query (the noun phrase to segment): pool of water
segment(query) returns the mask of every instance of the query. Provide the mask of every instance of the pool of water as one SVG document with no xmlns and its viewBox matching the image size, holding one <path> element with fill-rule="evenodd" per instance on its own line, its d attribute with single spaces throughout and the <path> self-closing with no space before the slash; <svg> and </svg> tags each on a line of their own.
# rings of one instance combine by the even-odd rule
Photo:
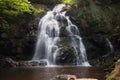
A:
<svg viewBox="0 0 120 80">
<path fill-rule="evenodd" d="M 40 66 L 42 67 L 38 67 L 22 68 L 18 68 L 4 69 L 0 70 L 0 80 L 49 80 L 53 78 L 57 75 L 63 74 L 67 74 L 76 75 L 77 78 L 95 78 L 99 80 L 105 80 L 105 75 L 102 68 L 92 67 L 85 67 L 71 66 L 67 66 L 61 67 L 63 66 L 59 67 L 61 66 L 57 67 L 44 67 Z"/>
</svg>

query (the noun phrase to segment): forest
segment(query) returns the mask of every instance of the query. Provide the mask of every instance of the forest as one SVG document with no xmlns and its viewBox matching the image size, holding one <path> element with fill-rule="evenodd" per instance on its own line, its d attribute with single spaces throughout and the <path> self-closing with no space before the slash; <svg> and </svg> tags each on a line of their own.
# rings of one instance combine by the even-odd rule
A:
<svg viewBox="0 0 120 80">
<path fill-rule="evenodd" d="M 120 80 L 120 1 L 118 0 L 0 0 L 0 73 L 6 69 L 25 67 L 25 68 L 43 65 L 47 65 L 47 60 L 46 62 L 42 61 L 38 62 L 36 61 L 38 57 L 34 57 L 38 52 L 39 54 L 39 61 L 44 57 L 48 60 L 48 63 L 53 65 L 67 65 L 71 66 L 82 65 L 82 61 L 84 62 L 88 61 L 90 65 L 94 67 L 98 67 L 102 68 L 105 74 L 105 80 Z M 54 7 L 58 5 L 59 4 L 64 4 L 66 5 L 62 8 L 58 8 L 60 9 L 58 10 Z M 49 58 L 48 57 L 52 55 L 50 55 L 46 58 L 46 55 L 54 53 L 56 54 L 51 56 L 56 58 L 53 59 Z M 51 23 L 53 22 L 46 21 L 45 23 L 44 19 L 49 19 L 53 20 L 54 24 Z M 51 15 L 56 16 L 55 23 L 53 18 L 48 16 Z M 45 24 L 49 26 L 50 23 L 52 28 L 47 29 L 47 26 L 44 26 Z M 50 37 L 49 41 L 44 35 L 48 35 Z M 2 79 L 0 75 L 0 80 L 8 80 L 6 79 Z M 44 33 L 44 28 L 46 28 L 46 33 Z M 39 79 L 29 79 L 32 80 L 41 80 Z M 53 25 L 60 26 L 58 28 Z M 51 31 L 50 31 L 53 27 L 55 29 Z M 80 43 L 80 44 L 82 46 L 76 45 Z M 67 28 L 66 29 L 67 26 L 72 26 Z M 59 36 L 59 39 L 55 38 Z M 39 38 L 41 42 L 40 44 L 39 42 Z M 58 41 L 55 42 L 54 39 Z M 83 54 L 82 56 L 82 52 L 86 54 Z M 102 78 L 98 80 L 103 80 Z M 54 63 L 49 63 L 49 62 L 53 62 Z M 49 13 L 53 11 L 53 13 Z M 42 80 L 46 80 L 48 79 L 44 79 Z M 59 80 L 63 80 L 65 79 L 61 79 Z M 69 29 L 70 27 L 70 30 L 66 30 Z M 53 44 L 49 44 L 52 43 L 53 41 Z M 60 50 L 57 52 L 55 51 Z M 68 18 L 69 15 L 69 20 Z M 46 23 L 49 22 L 48 24 Z M 40 45 L 37 44 L 39 43 Z M 48 48 L 50 49 L 45 49 Z M 50 51 L 48 50 L 51 49 Z M 11 80 L 13 79 L 8 79 Z M 43 35 L 42 34 L 43 31 Z"/>
</svg>

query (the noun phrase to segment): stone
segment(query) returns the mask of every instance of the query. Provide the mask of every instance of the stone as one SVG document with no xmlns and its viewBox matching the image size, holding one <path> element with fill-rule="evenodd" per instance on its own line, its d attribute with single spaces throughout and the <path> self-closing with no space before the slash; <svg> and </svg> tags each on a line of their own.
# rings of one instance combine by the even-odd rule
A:
<svg viewBox="0 0 120 80">
<path fill-rule="evenodd" d="M 29 63 L 33 66 L 46 66 L 47 65 L 47 61 L 41 60 L 32 60 L 34 61 L 29 61 Z"/>
<path fill-rule="evenodd" d="M 60 74 L 62 75 L 57 75 L 53 78 L 50 80 L 97 80 L 99 79 L 91 78 L 78 78 L 74 75 L 66 74 Z"/>
<path fill-rule="evenodd" d="M 65 46 L 59 51 L 61 52 L 57 55 L 56 60 L 56 64 L 59 65 L 76 65 L 76 61 L 77 63 L 76 59 L 76 55 L 74 54 L 75 52 L 73 47 Z"/>
<path fill-rule="evenodd" d="M 1 68 L 11 68 L 11 67 L 15 68 L 19 66 L 19 64 L 16 60 L 15 62 L 12 58 L 4 58 L 0 59 L 1 64 L 0 67 Z"/>
<path fill-rule="evenodd" d="M 76 80 L 76 76 L 74 75 L 64 74 L 59 75 L 55 76 L 56 77 L 50 80 Z"/>
<path fill-rule="evenodd" d="M 18 68 L 19 67 L 32 67 L 32 64 L 28 61 L 20 61 L 19 64 Z"/>
<path fill-rule="evenodd" d="M 30 62 L 32 66 L 39 66 L 39 62 L 35 61 L 32 61 Z"/>
<path fill-rule="evenodd" d="M 47 61 L 40 61 L 39 64 L 40 66 L 44 66 L 47 65 Z"/>
<path fill-rule="evenodd" d="M 99 79 L 89 78 L 82 78 L 78 79 L 75 80 L 97 80 Z"/>
</svg>

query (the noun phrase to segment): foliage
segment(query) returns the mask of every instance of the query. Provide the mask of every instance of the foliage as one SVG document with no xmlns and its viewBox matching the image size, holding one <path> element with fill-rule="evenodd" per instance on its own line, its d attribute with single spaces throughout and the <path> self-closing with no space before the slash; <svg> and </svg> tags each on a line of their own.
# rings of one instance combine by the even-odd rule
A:
<svg viewBox="0 0 120 80">
<path fill-rule="evenodd" d="M 27 0 L 0 0 L 0 14 L 2 18 L 8 22 L 11 22 L 9 23 L 16 21 L 17 18 L 17 20 L 25 18 L 27 15 L 32 15 L 39 12 L 43 12 L 43 10 L 38 10 L 32 6 L 32 4 Z"/>
<path fill-rule="evenodd" d="M 8 30 L 9 28 L 9 23 L 8 25 L 7 21 L 3 20 L 0 16 L 0 30 L 2 26 L 3 30 L 4 29 Z"/>
<path fill-rule="evenodd" d="M 70 0 L 62 0 L 63 3 L 70 3 L 72 1 Z"/>
<path fill-rule="evenodd" d="M 119 32 L 120 28 L 120 21 L 119 23 L 120 19 L 120 16 L 117 14 L 120 14 L 120 6 L 118 5 L 120 5 L 118 2 L 116 6 L 115 4 L 115 1 L 109 0 L 111 1 L 107 0 L 103 1 L 97 0 L 100 2 L 96 2 L 89 0 L 79 0 L 77 4 L 79 6 L 75 7 L 73 5 L 72 10 L 75 14 L 76 19 L 81 20 L 87 21 L 85 22 L 89 24 L 87 25 L 90 25 L 98 30 L 99 30 L 99 32 L 107 34 L 107 37 L 111 38 L 109 39 L 116 38 L 117 38 L 118 41 L 116 42 L 120 42 Z M 106 1 L 107 2 L 108 1 L 112 4 L 107 5 Z"/>
<path fill-rule="evenodd" d="M 86 14 L 82 11 L 80 11 L 77 15 L 78 18 L 83 18 L 85 15 Z"/>
<path fill-rule="evenodd" d="M 52 4 L 53 5 L 62 3 L 67 4 L 76 4 L 78 0 L 28 0 L 31 1 L 33 3 L 38 3 L 47 5 L 51 5 Z"/>
<path fill-rule="evenodd" d="M 62 1 L 60 0 L 28 0 L 31 1 L 33 3 L 37 3 L 47 5 L 53 5 L 58 4 Z"/>
<path fill-rule="evenodd" d="M 29 26 L 30 22 L 32 25 L 32 21 L 31 23 L 30 21 L 34 20 L 34 16 L 38 13 L 40 13 L 44 11 L 44 10 L 40 8 L 41 9 L 37 9 L 27 0 L 0 0 L 0 49 L 1 47 L 0 53 L 2 54 L 17 53 L 17 48 L 22 46 L 21 44 L 25 41 L 24 37 L 26 37 L 26 34 L 30 32 L 28 31 L 30 27 Z M 14 51 L 11 50 L 15 49 L 14 50 Z"/>
<path fill-rule="evenodd" d="M 61 2 L 66 4 L 75 5 L 77 4 L 78 0 L 61 0 Z"/>
<path fill-rule="evenodd" d="M 114 69 L 110 74 L 106 76 L 106 80 L 119 80 L 120 78 L 120 58 L 115 64 L 115 68 Z"/>
</svg>

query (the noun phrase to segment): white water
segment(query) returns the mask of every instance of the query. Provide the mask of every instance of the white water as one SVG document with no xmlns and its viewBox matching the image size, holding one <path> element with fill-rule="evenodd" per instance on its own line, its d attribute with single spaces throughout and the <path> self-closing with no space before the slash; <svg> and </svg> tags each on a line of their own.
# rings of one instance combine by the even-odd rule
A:
<svg viewBox="0 0 120 80">
<path fill-rule="evenodd" d="M 80 37 L 80 33 L 76 25 L 75 25 L 70 21 L 69 17 L 65 15 L 66 13 L 66 11 L 63 11 L 63 10 L 68 7 L 67 6 L 63 4 L 58 4 L 60 5 L 55 6 L 53 10 L 52 11 L 48 11 L 46 15 L 40 20 L 38 30 L 38 36 L 36 46 L 35 53 L 32 60 L 43 61 L 47 62 L 48 65 L 56 65 L 56 57 L 58 53 L 59 55 L 59 50 L 62 49 L 62 48 L 58 46 L 58 43 L 60 43 L 60 33 L 61 25 L 59 21 L 58 22 L 59 17 L 60 19 L 65 18 L 67 22 L 67 26 L 65 26 L 66 30 L 69 33 L 66 35 L 70 36 L 71 42 L 69 43 L 74 49 L 75 55 L 77 59 L 76 58 L 77 62 L 76 61 L 77 65 L 86 66 L 90 66 L 87 60 L 86 50 L 84 45 L 82 41 L 82 38 Z"/>
<path fill-rule="evenodd" d="M 109 54 L 110 52 L 110 54 L 114 52 L 114 50 L 113 46 L 111 42 L 107 37 L 106 40 L 109 46 L 110 50 Z"/>
<path fill-rule="evenodd" d="M 114 52 L 114 48 L 111 42 L 107 37 L 106 40 L 109 50 L 109 52 L 105 55 L 102 57 L 107 57 L 108 56 Z"/>
</svg>

